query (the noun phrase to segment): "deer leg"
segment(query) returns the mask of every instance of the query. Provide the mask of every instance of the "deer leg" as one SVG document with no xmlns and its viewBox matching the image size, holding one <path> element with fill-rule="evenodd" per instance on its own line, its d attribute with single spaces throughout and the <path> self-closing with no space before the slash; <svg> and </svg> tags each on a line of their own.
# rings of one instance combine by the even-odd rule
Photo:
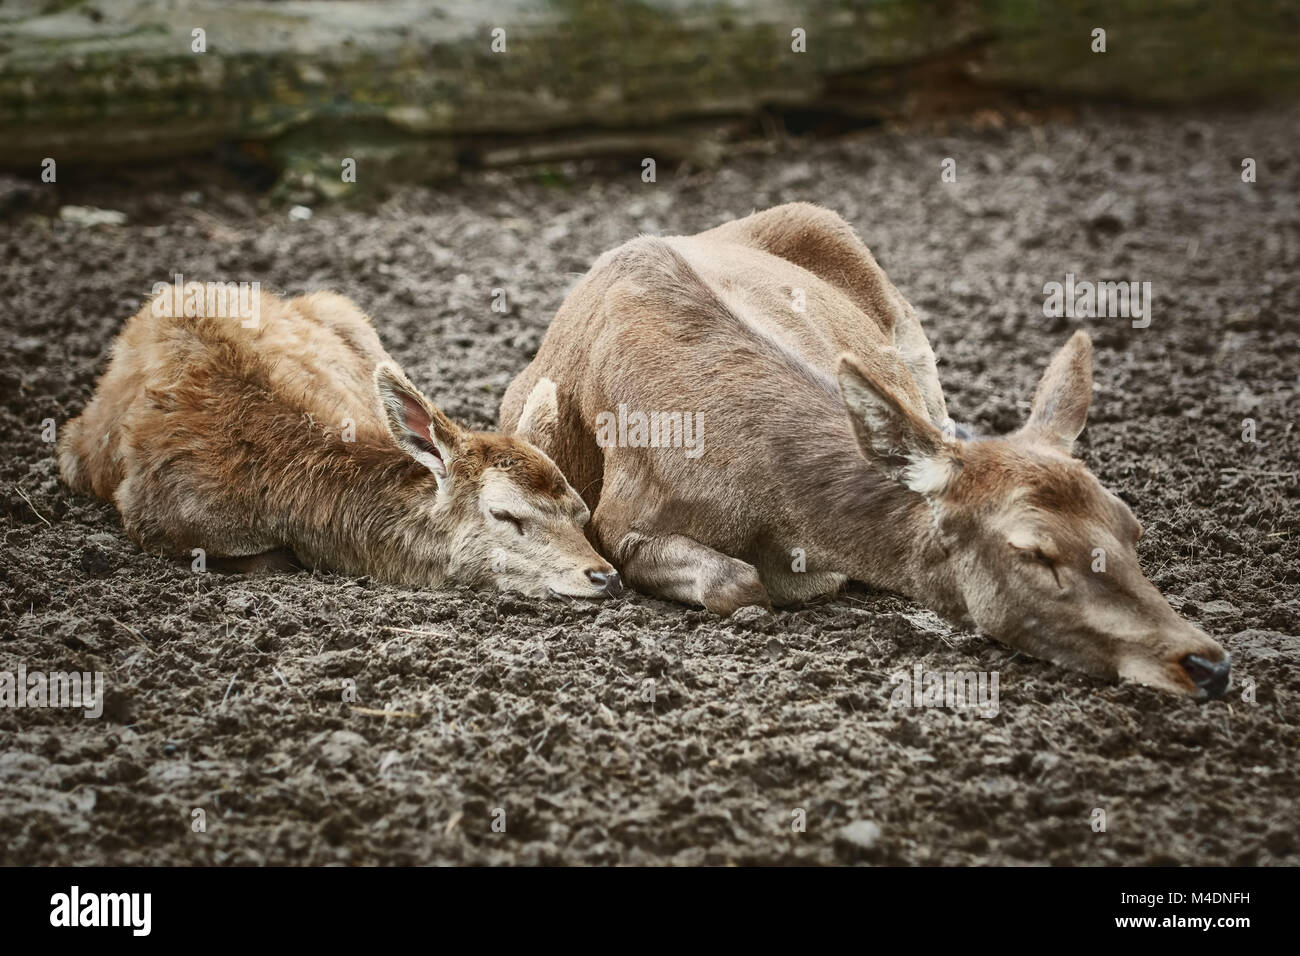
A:
<svg viewBox="0 0 1300 956">
<path fill-rule="evenodd" d="M 684 534 L 655 532 L 653 515 L 659 510 L 645 503 L 664 499 L 662 491 L 639 475 L 619 467 L 606 468 L 600 499 L 590 522 L 589 537 L 605 557 L 615 565 L 626 585 L 641 592 L 686 604 L 703 607 L 724 617 L 747 605 L 772 606 L 756 567 L 705 545 Z"/>
<path fill-rule="evenodd" d="M 189 561 L 195 548 L 203 548 L 206 564 L 214 570 L 227 573 L 247 573 L 295 570 L 300 568 L 292 551 L 274 536 L 258 528 L 238 500 L 209 500 L 195 490 L 178 469 L 164 481 L 142 479 L 139 471 L 131 470 L 116 488 L 113 500 L 121 515 L 125 531 L 144 550 L 173 556 L 183 562 Z"/>
<path fill-rule="evenodd" d="M 637 532 L 627 532 L 612 549 L 612 558 L 627 584 L 636 590 L 683 603 L 703 606 L 711 612 L 725 616 L 747 605 L 771 606 L 767 592 L 755 568 L 746 562 L 723 554 L 683 535 L 646 536 Z"/>
</svg>

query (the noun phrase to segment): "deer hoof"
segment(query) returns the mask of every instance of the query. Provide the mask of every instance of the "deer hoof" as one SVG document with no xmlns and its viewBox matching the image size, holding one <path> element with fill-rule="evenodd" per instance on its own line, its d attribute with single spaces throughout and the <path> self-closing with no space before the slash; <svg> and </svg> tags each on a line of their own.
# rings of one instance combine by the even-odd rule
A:
<svg viewBox="0 0 1300 956">
<path fill-rule="evenodd" d="M 702 603 L 707 610 L 721 616 L 730 616 L 741 607 L 754 606 L 770 609 L 770 598 L 755 569 L 742 561 L 731 559 L 725 568 L 718 568 L 712 579 L 706 581 Z"/>
</svg>

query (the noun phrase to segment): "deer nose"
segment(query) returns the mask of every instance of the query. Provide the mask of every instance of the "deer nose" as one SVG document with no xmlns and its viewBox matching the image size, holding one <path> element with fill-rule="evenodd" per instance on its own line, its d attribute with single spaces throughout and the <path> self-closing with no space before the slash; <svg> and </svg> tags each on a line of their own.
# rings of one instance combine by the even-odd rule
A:
<svg viewBox="0 0 1300 956">
<path fill-rule="evenodd" d="M 1181 659 L 1180 664 L 1196 686 L 1204 692 L 1209 700 L 1220 697 L 1227 691 L 1230 681 L 1230 660 L 1226 657 L 1221 661 L 1215 662 L 1195 654 L 1190 654 Z"/>
<path fill-rule="evenodd" d="M 620 577 L 617 571 L 611 570 L 590 569 L 586 571 L 586 575 L 593 585 L 601 588 L 610 596 L 616 595 L 621 592 L 623 588 Z"/>
</svg>

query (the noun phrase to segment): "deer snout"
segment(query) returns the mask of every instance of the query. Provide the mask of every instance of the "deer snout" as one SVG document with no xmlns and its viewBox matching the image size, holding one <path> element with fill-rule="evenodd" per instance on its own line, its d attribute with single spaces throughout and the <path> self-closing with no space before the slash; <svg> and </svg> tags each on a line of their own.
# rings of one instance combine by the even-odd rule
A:
<svg viewBox="0 0 1300 956">
<path fill-rule="evenodd" d="M 1223 697 L 1230 687 L 1231 669 L 1229 654 L 1219 643 L 1198 628 L 1180 621 L 1161 635 L 1129 642 L 1130 652 L 1119 661 L 1118 676 L 1173 693 L 1191 697 L 1200 703 Z"/>
<path fill-rule="evenodd" d="M 1225 654 L 1222 660 L 1214 661 L 1197 654 L 1189 654 L 1181 659 L 1180 664 L 1198 690 L 1204 695 L 1203 699 L 1215 699 L 1224 695 L 1230 684 L 1230 658 Z"/>
<path fill-rule="evenodd" d="M 1222 697 L 1228 690 L 1231 680 L 1231 667 L 1229 654 L 1221 645 L 1207 634 L 1194 626 L 1184 624 L 1180 640 L 1168 647 L 1167 665 L 1183 685 L 1184 693 L 1190 693 L 1197 701 L 1204 702 Z"/>
<path fill-rule="evenodd" d="M 585 573 L 588 580 L 595 586 L 602 589 L 603 593 L 609 596 L 615 596 L 623 590 L 621 579 L 617 571 L 610 568 L 589 568 Z"/>
</svg>

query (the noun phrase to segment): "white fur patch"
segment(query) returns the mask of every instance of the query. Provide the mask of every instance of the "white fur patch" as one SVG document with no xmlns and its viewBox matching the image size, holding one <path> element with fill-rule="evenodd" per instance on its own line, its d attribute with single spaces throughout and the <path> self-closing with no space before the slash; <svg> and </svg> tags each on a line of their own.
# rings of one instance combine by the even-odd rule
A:
<svg viewBox="0 0 1300 956">
<path fill-rule="evenodd" d="M 930 458 L 923 458 L 914 461 L 905 468 L 903 474 L 903 482 L 908 489 L 927 497 L 939 495 L 946 489 L 952 478 L 951 463 L 944 459 Z"/>
<path fill-rule="evenodd" d="M 411 452 L 412 458 L 433 473 L 438 482 L 439 489 L 442 491 L 447 477 L 447 470 L 443 461 L 428 452 Z"/>
</svg>

